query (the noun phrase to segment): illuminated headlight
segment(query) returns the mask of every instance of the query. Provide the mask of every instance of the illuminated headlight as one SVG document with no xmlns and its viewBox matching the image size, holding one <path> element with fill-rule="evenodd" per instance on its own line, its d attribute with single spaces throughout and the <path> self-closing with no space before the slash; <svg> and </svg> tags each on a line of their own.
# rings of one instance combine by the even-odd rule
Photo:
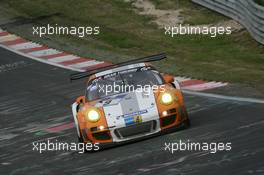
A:
<svg viewBox="0 0 264 175">
<path fill-rule="evenodd" d="M 90 110 L 86 113 L 86 117 L 88 121 L 92 122 L 96 122 L 100 119 L 100 115 L 99 111 L 96 110 L 96 109 L 92 109 Z"/>
<path fill-rule="evenodd" d="M 161 100 L 162 104 L 168 105 L 172 104 L 173 100 L 173 96 L 169 93 L 163 93 L 161 97 Z"/>
</svg>

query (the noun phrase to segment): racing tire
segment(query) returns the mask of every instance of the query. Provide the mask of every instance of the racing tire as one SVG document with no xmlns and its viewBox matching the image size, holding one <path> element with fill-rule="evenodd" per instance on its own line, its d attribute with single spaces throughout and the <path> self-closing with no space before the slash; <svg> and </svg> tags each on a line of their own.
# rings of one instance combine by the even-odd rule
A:
<svg viewBox="0 0 264 175">
<path fill-rule="evenodd" d="M 78 141 L 79 143 L 84 143 L 84 141 L 82 136 L 82 133 L 80 132 L 80 128 L 79 128 L 79 135 L 76 136 L 78 137 Z M 79 136 L 80 135 L 80 136 Z"/>
<path fill-rule="evenodd" d="M 184 122 L 183 123 L 183 124 L 186 129 L 190 127 L 191 125 L 188 115 L 188 113 L 185 107 L 184 108 L 184 114 L 186 118 Z"/>
<path fill-rule="evenodd" d="M 189 118 L 187 118 L 183 123 L 185 129 L 189 128 L 191 125 Z"/>
</svg>

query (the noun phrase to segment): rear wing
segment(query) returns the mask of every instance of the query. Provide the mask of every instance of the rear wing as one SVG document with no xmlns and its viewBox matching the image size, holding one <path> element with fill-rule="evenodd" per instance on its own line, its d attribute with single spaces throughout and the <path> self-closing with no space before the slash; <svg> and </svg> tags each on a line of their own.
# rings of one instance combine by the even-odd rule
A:
<svg viewBox="0 0 264 175">
<path fill-rule="evenodd" d="M 164 53 L 160 53 L 162 54 L 158 54 L 141 58 L 139 58 L 123 62 L 111 65 L 110 65 L 100 68 L 93 69 L 85 72 L 76 73 L 71 75 L 70 78 L 71 82 L 73 80 L 76 80 L 91 76 L 92 75 L 101 72 L 111 69 L 119 67 L 133 64 L 146 62 L 150 62 L 159 61 L 166 58 L 166 54 Z"/>
</svg>

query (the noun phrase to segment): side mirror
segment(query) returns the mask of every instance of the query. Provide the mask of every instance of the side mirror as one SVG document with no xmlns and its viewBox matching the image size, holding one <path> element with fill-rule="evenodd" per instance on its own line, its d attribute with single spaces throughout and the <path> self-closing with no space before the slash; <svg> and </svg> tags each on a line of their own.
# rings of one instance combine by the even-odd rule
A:
<svg viewBox="0 0 264 175">
<path fill-rule="evenodd" d="M 173 83 L 174 81 L 174 76 L 173 76 L 169 74 L 164 74 L 163 77 L 166 83 Z"/>
<path fill-rule="evenodd" d="M 76 101 L 78 104 L 85 103 L 85 96 L 81 96 L 77 98 Z"/>
</svg>

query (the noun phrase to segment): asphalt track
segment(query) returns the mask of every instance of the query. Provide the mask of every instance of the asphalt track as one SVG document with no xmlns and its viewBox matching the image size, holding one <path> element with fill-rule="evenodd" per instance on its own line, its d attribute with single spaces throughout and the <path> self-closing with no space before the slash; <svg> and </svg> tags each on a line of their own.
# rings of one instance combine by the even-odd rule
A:
<svg viewBox="0 0 264 175">
<path fill-rule="evenodd" d="M 32 142 L 53 139 L 64 142 L 77 142 L 75 129 L 71 128 L 48 133 L 46 128 L 73 122 L 70 105 L 84 90 L 84 81 L 78 81 L 70 84 L 69 75 L 74 72 L 33 61 L 1 48 L 0 49 L 0 154 L 0 174 L 48 174 L 52 175 L 69 174 L 174 174 L 222 174 L 264 174 L 264 105 L 255 103 L 189 95 L 184 95 L 192 125 L 189 129 L 164 135 L 98 152 L 81 154 L 74 152 L 57 151 L 40 153 L 32 150 Z M 232 142 L 232 150 L 213 153 L 197 151 L 178 151 L 173 154 L 164 150 L 164 143 L 179 142 L 180 139 L 184 141 L 201 142 Z"/>
</svg>

